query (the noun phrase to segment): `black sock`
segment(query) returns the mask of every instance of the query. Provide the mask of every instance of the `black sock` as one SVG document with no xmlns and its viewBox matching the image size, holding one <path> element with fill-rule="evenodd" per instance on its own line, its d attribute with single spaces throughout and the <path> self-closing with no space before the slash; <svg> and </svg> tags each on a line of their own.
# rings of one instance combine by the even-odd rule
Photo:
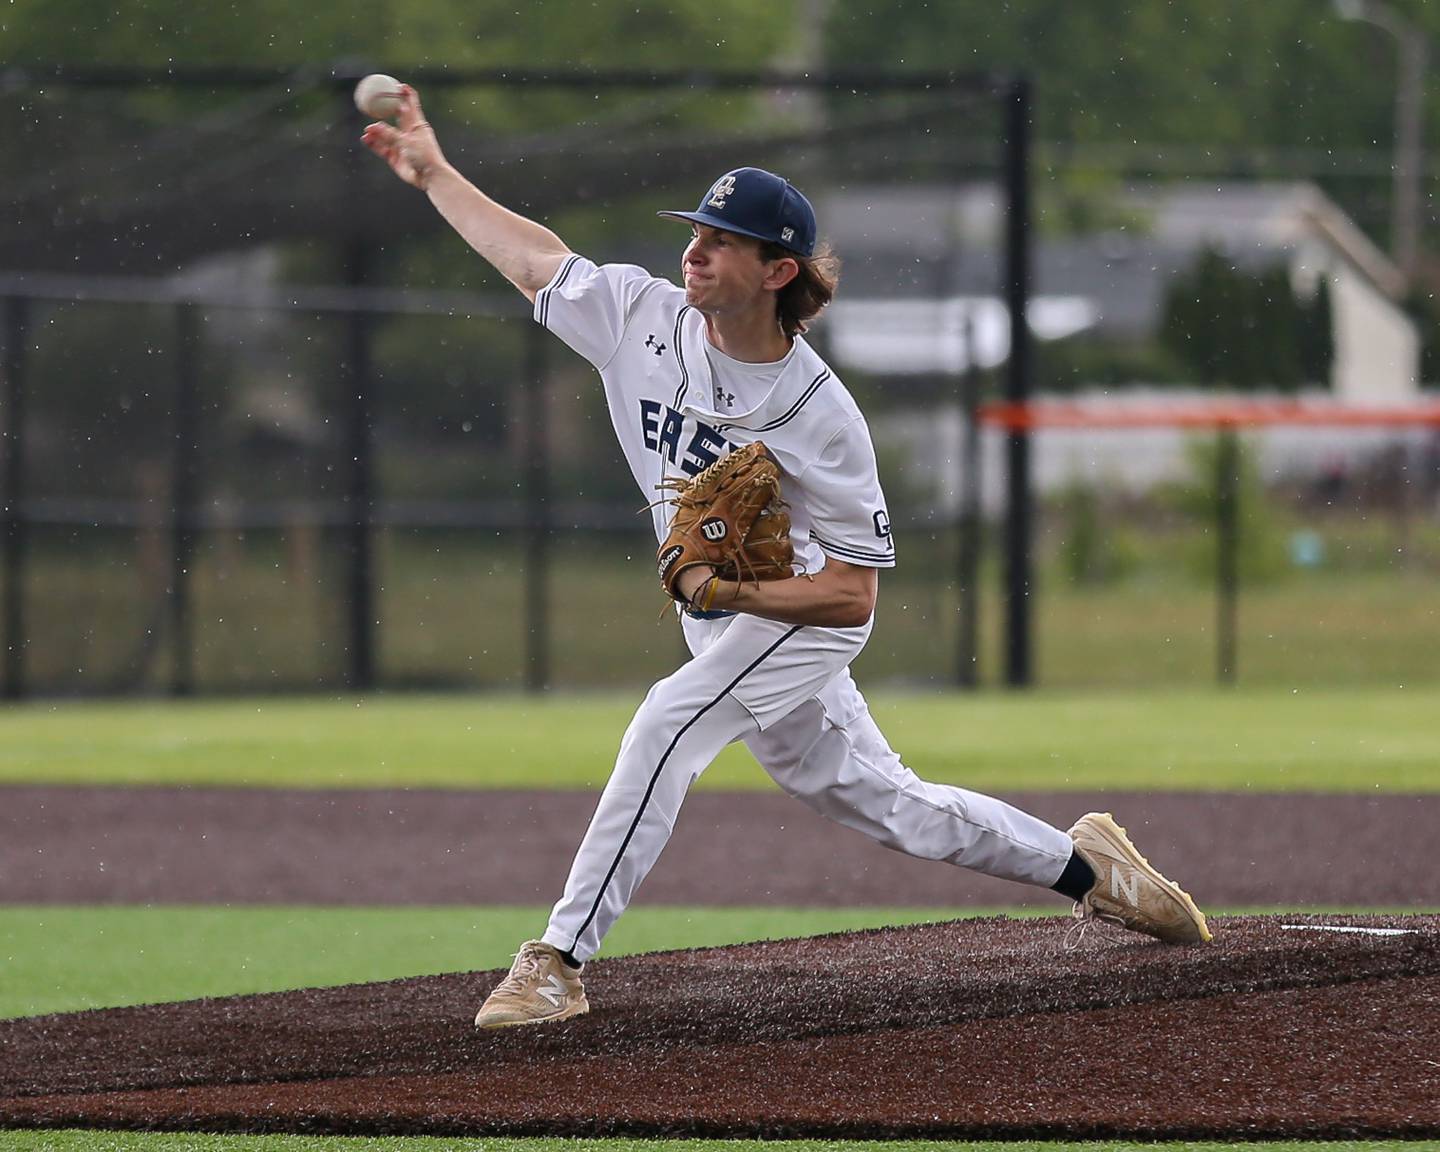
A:
<svg viewBox="0 0 1440 1152">
<path fill-rule="evenodd" d="M 567 951 L 557 950 L 560 957 L 567 966 L 573 969 L 578 969 L 582 967 L 582 962 L 578 961 L 572 953 Z"/>
<path fill-rule="evenodd" d="M 1072 849 L 1072 854 L 1057 882 L 1051 886 L 1053 890 L 1075 901 L 1080 901 L 1096 883 L 1096 877 L 1094 871 L 1078 852 Z"/>
</svg>

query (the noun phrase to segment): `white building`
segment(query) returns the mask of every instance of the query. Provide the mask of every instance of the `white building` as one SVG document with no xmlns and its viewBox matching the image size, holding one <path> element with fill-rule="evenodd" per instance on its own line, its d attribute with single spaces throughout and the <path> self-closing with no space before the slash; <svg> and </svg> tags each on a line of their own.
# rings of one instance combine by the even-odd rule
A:
<svg viewBox="0 0 1440 1152">
<path fill-rule="evenodd" d="M 1419 336 L 1401 304 L 1407 284 L 1401 271 L 1316 187 L 1299 183 L 1202 186 L 1190 184 L 1131 189 L 1117 214 L 1139 223 L 1098 234 L 1036 240 L 1030 324 L 1037 339 L 1055 339 L 1089 329 L 1116 338 L 1152 336 L 1160 325 L 1168 280 L 1190 269 L 1205 248 L 1219 249 L 1240 267 L 1261 268 L 1284 262 L 1299 293 L 1312 292 L 1322 276 L 1330 288 L 1335 353 L 1330 381 L 1315 381 L 1306 396 L 1350 406 L 1395 406 L 1419 399 Z M 996 187 L 978 185 L 963 189 L 851 190 L 817 206 L 827 234 L 845 258 L 844 290 L 824 320 L 824 336 L 837 367 L 881 375 L 958 374 L 972 362 L 992 368 L 1008 358 L 1009 324 L 1003 301 L 1003 203 Z M 1033 434 L 1034 482 L 1042 492 L 1080 481 L 1138 490 L 1186 472 L 1185 445 L 1195 432 L 1158 428 L 1146 430 L 1040 430 Z M 872 418 L 878 441 L 897 449 L 911 491 L 951 514 L 960 504 L 963 422 L 957 403 Z M 1265 472 L 1276 478 L 1359 461 L 1397 440 L 1424 442 L 1426 430 L 1275 428 L 1248 433 Z M 1215 393 L 1149 388 L 1139 380 L 1133 389 L 1087 392 L 1075 398 L 1092 407 L 1185 404 Z M 998 512 L 1004 489 L 1003 435 L 987 430 L 982 439 L 982 489 L 987 509 Z"/>
<path fill-rule="evenodd" d="M 1329 385 L 1336 397 L 1350 404 L 1404 403 L 1418 395 L 1419 336 L 1401 304 L 1407 287 L 1402 272 L 1322 193 L 1310 183 L 1215 185 L 1178 184 L 1131 189 L 1116 208 L 1136 224 L 1088 235 L 1049 238 L 1039 228 L 1033 256 L 1031 325 L 1040 339 L 1061 337 L 1091 327 L 1102 335 L 1141 338 L 1157 331 L 1169 279 L 1190 269 L 1205 248 L 1219 249 L 1243 268 L 1286 264 L 1298 292 L 1311 293 L 1322 276 L 1330 285 L 1336 355 Z M 826 322 L 832 350 L 842 366 L 884 373 L 960 371 L 973 355 L 982 366 L 995 366 L 1008 355 L 1008 325 L 1003 305 L 1003 200 L 994 185 L 961 188 L 855 189 L 829 197 L 818 207 L 828 235 L 846 258 L 845 290 Z M 963 348 L 966 328 L 973 334 L 973 349 Z"/>
</svg>

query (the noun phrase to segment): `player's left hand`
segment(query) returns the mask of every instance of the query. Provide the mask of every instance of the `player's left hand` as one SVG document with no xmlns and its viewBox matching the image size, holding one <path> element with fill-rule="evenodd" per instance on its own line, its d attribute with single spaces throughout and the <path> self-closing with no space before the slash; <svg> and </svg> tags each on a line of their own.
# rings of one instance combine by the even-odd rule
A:
<svg viewBox="0 0 1440 1152">
<path fill-rule="evenodd" d="M 657 487 L 676 493 L 668 502 L 676 508 L 656 557 L 657 573 L 665 593 L 681 603 L 690 603 L 690 596 L 712 573 L 724 580 L 776 581 L 793 575 L 793 547 L 790 540 L 790 522 L 781 494 L 779 465 L 762 442 L 756 441 L 730 452 L 692 477 L 668 477 Z"/>
</svg>

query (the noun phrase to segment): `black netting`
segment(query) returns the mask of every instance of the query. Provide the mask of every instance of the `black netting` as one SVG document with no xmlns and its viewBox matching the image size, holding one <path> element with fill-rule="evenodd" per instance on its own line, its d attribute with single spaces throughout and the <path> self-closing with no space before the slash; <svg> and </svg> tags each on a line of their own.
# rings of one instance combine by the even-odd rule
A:
<svg viewBox="0 0 1440 1152">
<path fill-rule="evenodd" d="M 673 667 L 682 645 L 651 575 L 653 544 L 592 369 L 529 321 L 526 304 L 454 236 L 424 200 L 355 146 L 360 124 L 345 90 L 323 77 L 292 76 L 259 86 L 31 87 L 21 115 L 0 126 L 0 146 L 27 157 L 26 171 L 0 188 L 0 289 L 11 300 L 6 340 L 25 415 L 3 412 L 5 431 L 23 440 L 23 471 L 13 499 L 23 518 L 25 689 L 35 691 L 233 691 L 333 687 L 371 676 L 378 685 L 440 687 L 641 683 Z M 843 233 L 842 302 L 938 301 L 961 291 L 999 299 L 1003 221 L 1001 101 L 991 88 L 900 91 L 534 85 L 522 93 L 494 85 L 420 87 L 448 156 L 496 198 L 555 227 L 577 251 L 674 273 L 687 231 L 655 210 L 693 207 L 717 174 L 744 163 L 778 170 L 808 192 L 827 232 Z M 908 466 L 910 435 L 957 386 L 959 363 L 923 310 L 908 320 L 909 358 L 899 372 L 870 343 L 887 320 L 825 319 L 813 333 L 872 419 L 903 566 L 885 579 L 882 638 L 863 659 L 873 677 L 916 683 L 954 678 L 956 633 L 954 459 L 929 470 Z"/>
</svg>

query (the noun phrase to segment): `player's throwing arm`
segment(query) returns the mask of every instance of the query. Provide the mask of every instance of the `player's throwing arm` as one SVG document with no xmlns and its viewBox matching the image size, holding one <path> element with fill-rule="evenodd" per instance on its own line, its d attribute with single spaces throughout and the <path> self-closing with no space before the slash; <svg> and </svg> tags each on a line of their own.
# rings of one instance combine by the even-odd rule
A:
<svg viewBox="0 0 1440 1152">
<path fill-rule="evenodd" d="M 379 120 L 366 126 L 362 134 L 362 143 L 387 162 L 398 177 L 426 193 L 438 211 L 473 248 L 531 300 L 550 281 L 570 250 L 559 237 L 547 228 L 500 205 L 477 188 L 446 161 L 435 134 L 424 115 L 417 92 L 411 86 L 401 84 L 394 125 Z"/>
</svg>

